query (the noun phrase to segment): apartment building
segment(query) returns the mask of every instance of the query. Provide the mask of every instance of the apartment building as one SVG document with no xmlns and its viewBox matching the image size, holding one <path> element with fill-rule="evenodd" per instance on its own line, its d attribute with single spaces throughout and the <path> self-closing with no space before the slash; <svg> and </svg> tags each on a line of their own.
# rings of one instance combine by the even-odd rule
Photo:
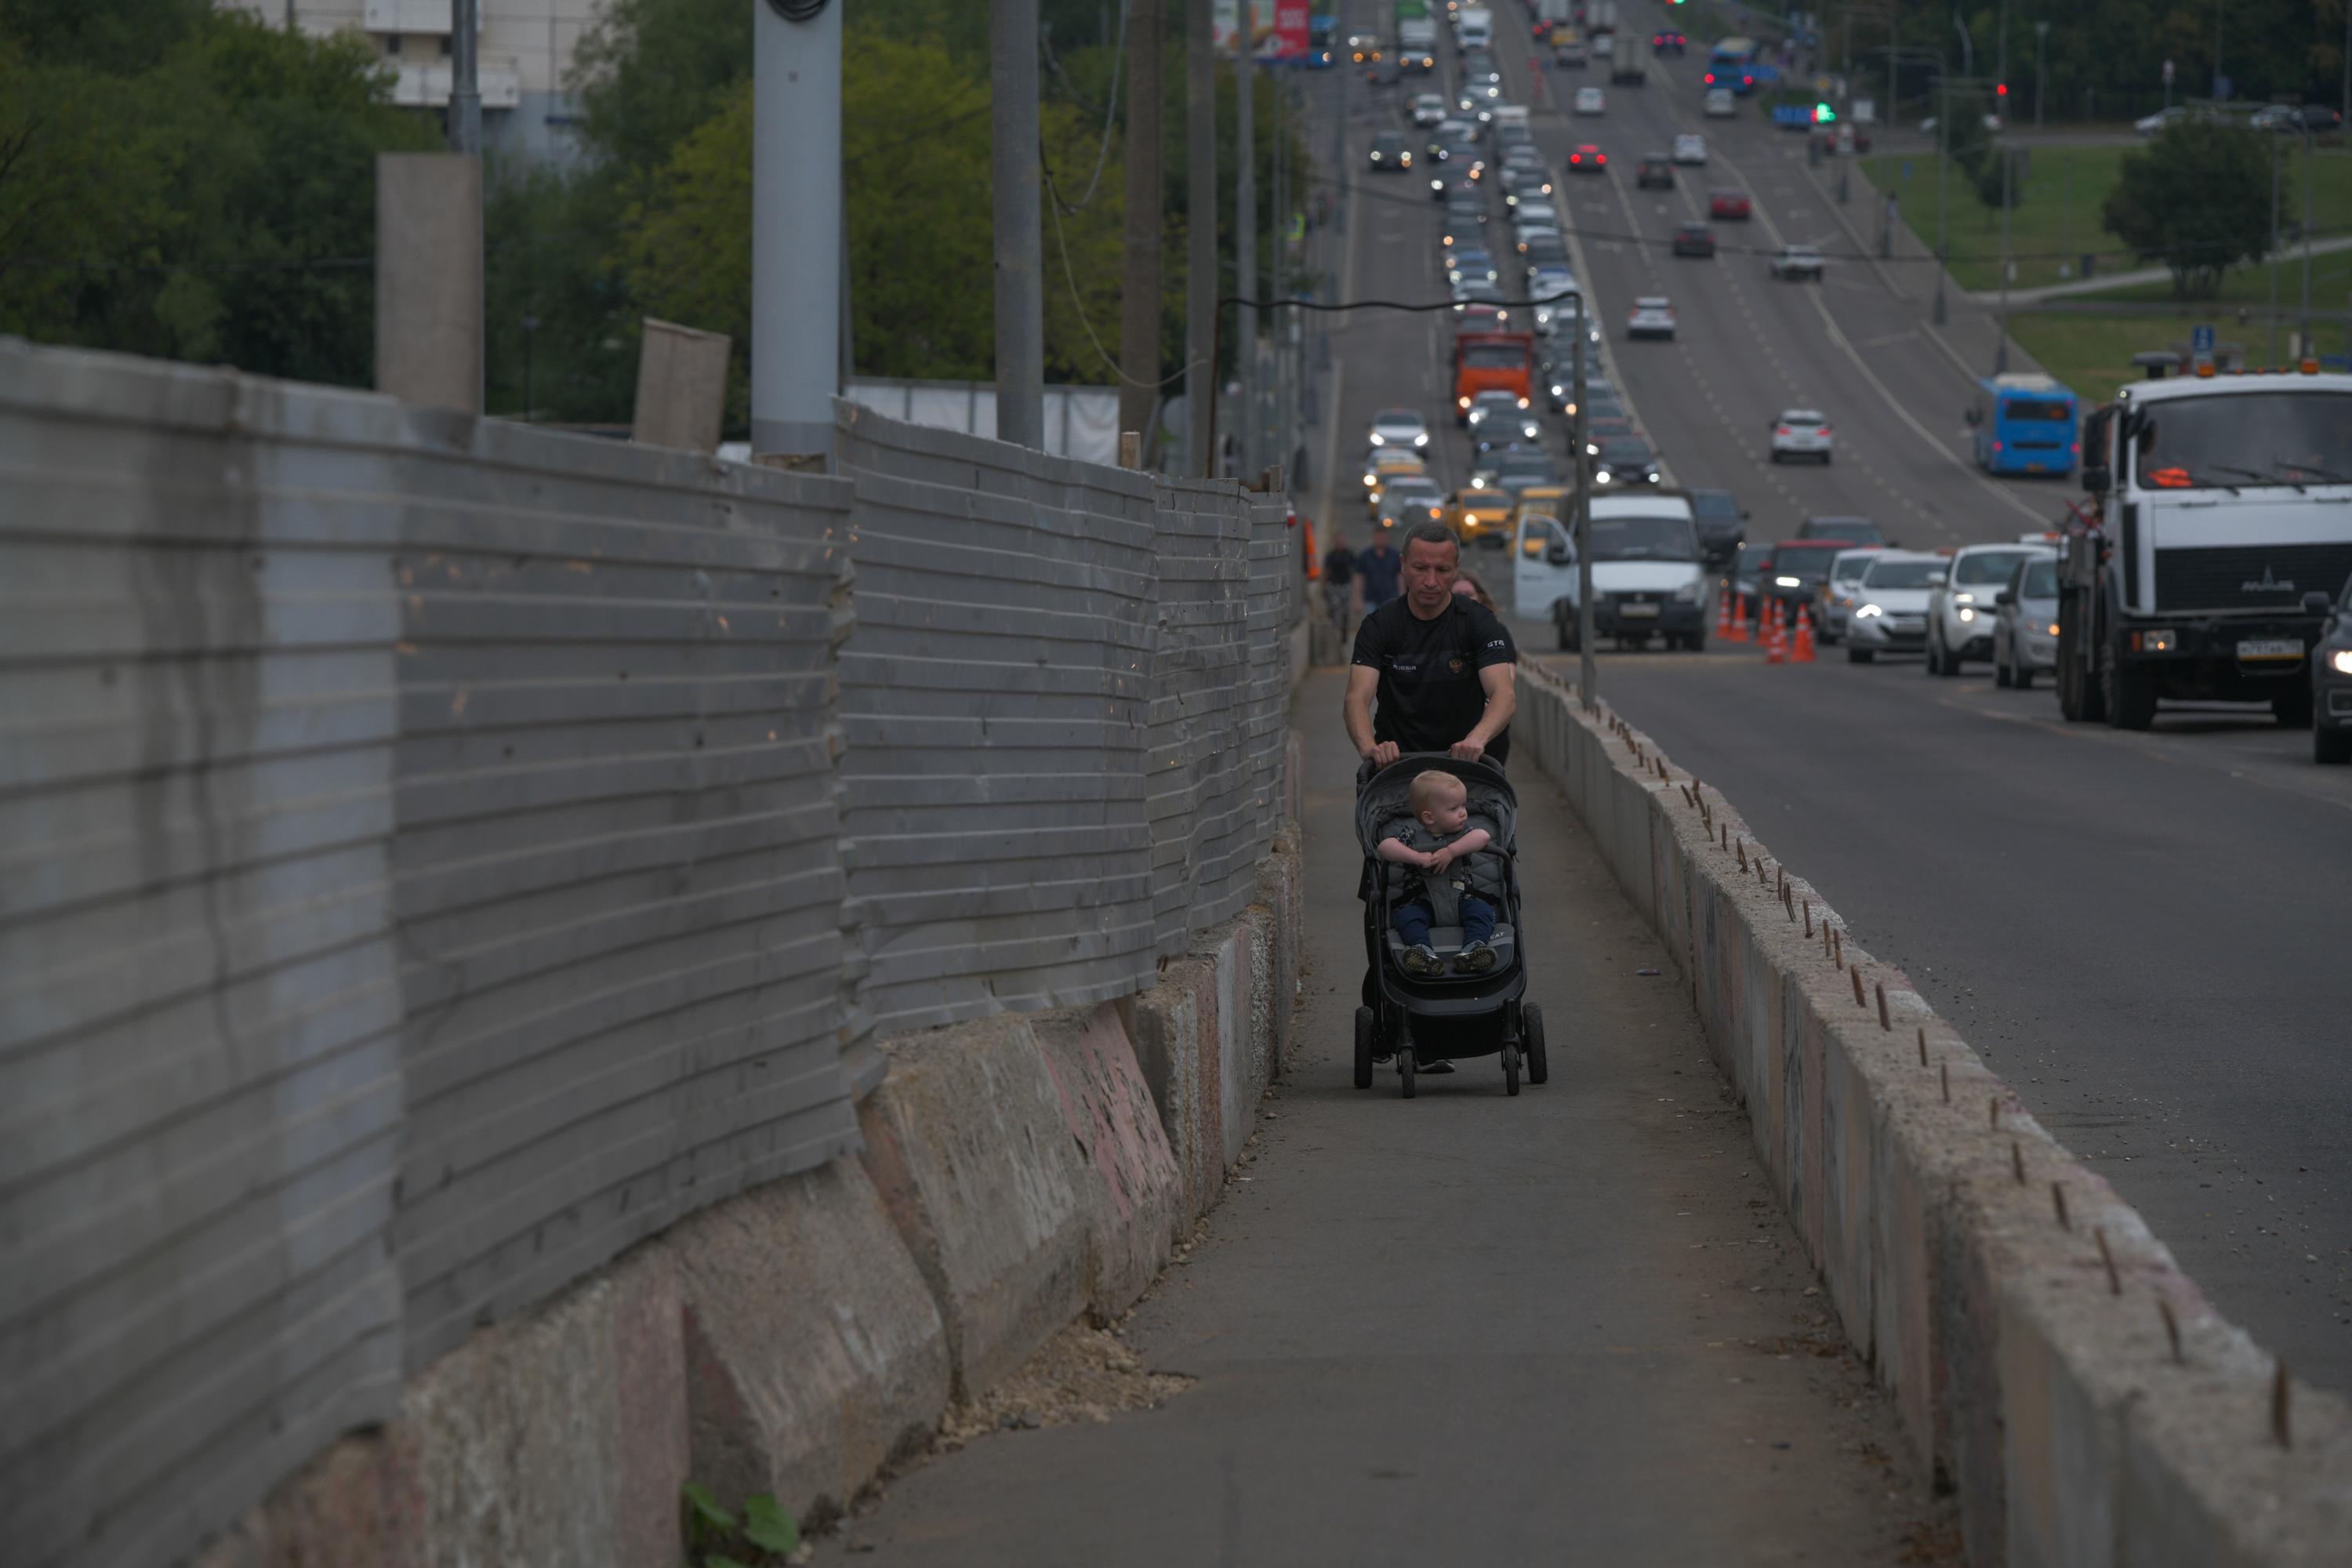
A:
<svg viewBox="0 0 2352 1568">
<path fill-rule="evenodd" d="M 496 153 L 558 163 L 573 156 L 572 103 L 562 84 L 579 38 L 601 10 L 603 0 L 479 0 L 479 68 L 485 145 Z M 275 24 L 322 34 L 348 28 L 362 32 L 396 74 L 395 101 L 420 108 L 446 108 L 452 88 L 453 0 L 221 0 L 225 4 Z"/>
</svg>

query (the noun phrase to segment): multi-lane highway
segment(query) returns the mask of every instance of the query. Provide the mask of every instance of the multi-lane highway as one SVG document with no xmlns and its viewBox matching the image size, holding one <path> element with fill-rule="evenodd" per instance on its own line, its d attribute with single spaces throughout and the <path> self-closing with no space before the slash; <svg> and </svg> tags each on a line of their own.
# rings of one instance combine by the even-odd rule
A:
<svg viewBox="0 0 2352 1568">
<path fill-rule="evenodd" d="M 2315 1383 L 2352 1390 L 2352 777 L 2311 763 L 2308 738 L 2247 709 L 2166 710 L 2146 734 L 2063 723 L 2050 690 L 1998 690 L 1979 666 L 1958 679 L 1926 679 L 1916 660 L 1767 668 L 1750 647 L 1717 646 L 1703 655 L 1603 655 L 1600 693 L 1738 804 L 1789 862 L 1822 888 L 1875 952 L 1904 966 L 2052 1128 L 2133 1200 L 2223 1310 Z M 1654 61 L 1644 87 L 1608 87 L 1603 72 L 1532 71 L 1524 5 L 1497 5 L 1497 63 L 1556 172 L 1574 143 L 1596 142 L 1611 157 L 1608 175 L 1561 181 L 1579 275 L 1609 331 L 1612 375 L 1677 483 L 1732 489 L 1751 510 L 1750 541 L 1784 538 L 1806 514 L 1869 515 L 1907 546 L 2000 541 L 2050 523 L 2066 493 L 2051 482 L 1993 480 L 1969 465 L 1962 413 L 1976 373 L 1957 345 L 1989 342 L 1979 321 L 1930 330 L 1920 286 L 1859 255 L 1834 205 L 1835 167 L 1809 167 L 1802 138 L 1774 132 L 1751 101 L 1730 121 L 1701 118 L 1702 38 L 1687 58 Z M 1339 70 L 1309 89 L 1315 114 L 1344 116 L 1348 221 L 1333 281 L 1342 298 L 1440 299 L 1436 216 L 1425 180 L 1365 173 L 1370 132 L 1400 123 L 1406 95 Z M 1361 504 L 1345 492 L 1372 411 L 1397 403 L 1420 407 L 1440 435 L 1432 468 L 1449 489 L 1466 474 L 1467 448 L 1447 417 L 1446 317 L 1341 317 L 1334 329 L 1333 515 L 1360 542 Z M 1822 408 L 1837 427 L 1836 463 L 1779 468 L 1765 460 L 1769 422 L 1792 405 Z M 1715 259 L 1675 258 L 1667 241 L 1719 185 L 1751 196 L 1753 220 L 1717 223 Z M 1708 167 L 1677 169 L 1675 190 L 1636 190 L 1633 164 L 1686 131 L 1706 136 Z M 1680 317 L 1674 342 L 1626 342 L 1620 328 L 1634 296 L 1667 294 Z M 1774 281 L 1765 258 L 1784 241 L 1817 244 L 1832 259 L 1822 285 Z M 1384 30 L 1386 5 L 1345 0 L 1340 32 Z M 1608 92 L 1604 116 L 1570 117 L 1570 95 L 1589 81 Z M 1625 32 L 1659 26 L 1657 6 L 1626 4 Z M 1509 566 L 1500 554 L 1473 559 L 1506 597 Z M 1527 651 L 1549 653 L 1549 627 L 1522 623 Z"/>
</svg>

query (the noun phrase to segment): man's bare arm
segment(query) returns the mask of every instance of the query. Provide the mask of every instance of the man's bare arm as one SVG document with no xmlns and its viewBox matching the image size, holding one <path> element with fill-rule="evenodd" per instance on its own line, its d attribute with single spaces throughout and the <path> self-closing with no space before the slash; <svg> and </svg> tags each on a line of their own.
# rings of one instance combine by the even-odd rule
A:
<svg viewBox="0 0 2352 1568">
<path fill-rule="evenodd" d="M 1360 755 L 1384 765 L 1394 761 L 1399 752 L 1393 742 L 1377 742 L 1374 738 L 1372 710 L 1379 680 L 1379 672 L 1366 666 L 1350 666 L 1349 673 L 1349 683 L 1343 704 L 1343 719 L 1349 739 Z"/>
<path fill-rule="evenodd" d="M 1478 760 L 1496 735 L 1507 726 L 1516 710 L 1515 664 L 1506 663 L 1485 667 L 1479 670 L 1480 682 L 1486 700 L 1480 721 L 1453 749 L 1453 754 L 1464 760 Z"/>
</svg>

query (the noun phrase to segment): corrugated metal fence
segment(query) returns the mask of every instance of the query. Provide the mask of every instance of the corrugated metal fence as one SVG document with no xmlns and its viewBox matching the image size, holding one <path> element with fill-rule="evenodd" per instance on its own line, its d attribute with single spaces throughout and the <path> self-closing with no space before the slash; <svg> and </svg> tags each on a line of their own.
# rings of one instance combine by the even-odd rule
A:
<svg viewBox="0 0 2352 1568">
<path fill-rule="evenodd" d="M 698 1206 L 855 1148 L 849 1069 L 866 1036 L 1120 994 L 1150 984 L 1156 958 L 1243 908 L 1275 820 L 1297 563 L 1281 506 L 1222 485 L 1171 484 L 843 409 L 838 478 L 795 475 L 404 408 L 377 398 L 120 358 L 0 345 L 0 1531 L 11 1563 L 167 1563 L 341 1431 L 393 1413 L 403 1374 Z"/>
</svg>

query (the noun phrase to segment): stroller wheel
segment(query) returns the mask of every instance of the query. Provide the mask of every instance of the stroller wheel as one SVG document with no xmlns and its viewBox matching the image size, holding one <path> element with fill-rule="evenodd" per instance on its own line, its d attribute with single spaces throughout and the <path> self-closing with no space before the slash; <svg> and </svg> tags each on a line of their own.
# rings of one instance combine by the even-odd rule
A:
<svg viewBox="0 0 2352 1568">
<path fill-rule="evenodd" d="M 1407 1043 L 1400 1046 L 1397 1054 L 1398 1069 L 1400 1075 L 1402 1098 L 1409 1100 L 1415 1097 L 1415 1058 L 1412 1047 Z"/>
<path fill-rule="evenodd" d="M 1354 1033 L 1353 1080 L 1358 1089 L 1370 1089 L 1373 1080 L 1373 1061 L 1376 1019 L 1372 1008 L 1360 1006 L 1355 1012 Z"/>
<path fill-rule="evenodd" d="M 1540 1006 L 1528 1003 L 1522 1009 L 1522 1043 L 1528 1058 L 1528 1082 L 1540 1086 L 1548 1080 L 1548 1063 L 1543 1020 Z"/>
<path fill-rule="evenodd" d="M 1517 1097 L 1520 1091 L 1519 1052 L 1515 1042 L 1506 1037 L 1501 1053 L 1507 1097 Z"/>
</svg>

